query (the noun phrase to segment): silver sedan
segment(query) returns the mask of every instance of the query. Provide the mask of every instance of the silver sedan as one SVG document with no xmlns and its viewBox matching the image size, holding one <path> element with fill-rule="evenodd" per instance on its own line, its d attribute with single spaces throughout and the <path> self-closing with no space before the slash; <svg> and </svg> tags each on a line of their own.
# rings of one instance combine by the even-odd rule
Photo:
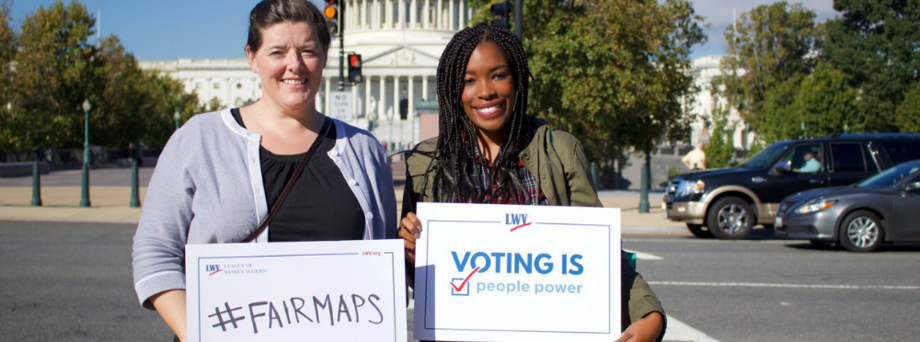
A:
<svg viewBox="0 0 920 342">
<path fill-rule="evenodd" d="M 823 245 L 838 244 L 848 250 L 856 252 L 871 252 L 878 248 L 883 242 L 920 241 L 920 160 L 900 164 L 851 186 L 826 188 L 802 192 L 789 196 L 781 202 L 774 222 L 776 235 L 794 238 L 809 239 L 814 244 Z"/>
</svg>

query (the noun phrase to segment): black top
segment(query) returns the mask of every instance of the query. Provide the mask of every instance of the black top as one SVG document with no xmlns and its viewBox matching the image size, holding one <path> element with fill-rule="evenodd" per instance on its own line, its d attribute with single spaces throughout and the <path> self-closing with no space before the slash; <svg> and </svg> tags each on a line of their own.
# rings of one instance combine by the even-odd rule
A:
<svg viewBox="0 0 920 342">
<path fill-rule="evenodd" d="M 363 238 L 365 229 L 365 217 L 362 209 L 340 170 L 327 154 L 335 145 L 336 131 L 333 122 L 327 119 L 324 125 L 325 137 L 297 180 L 269 226 L 269 242 L 294 241 L 358 240 Z M 305 153 L 290 155 L 277 155 L 260 146 L 260 163 L 267 204 L 270 210 L 280 195 L 286 183 Z M 238 107 L 230 110 L 238 124 L 245 128 Z"/>
</svg>

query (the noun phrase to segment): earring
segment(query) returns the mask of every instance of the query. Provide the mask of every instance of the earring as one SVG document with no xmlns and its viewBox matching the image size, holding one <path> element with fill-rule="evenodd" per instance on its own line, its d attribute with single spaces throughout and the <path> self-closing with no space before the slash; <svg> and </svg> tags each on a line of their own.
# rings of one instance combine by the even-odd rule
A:
<svg viewBox="0 0 920 342">
<path fill-rule="evenodd" d="M 252 71 L 257 74 L 259 73 L 259 72 L 257 68 L 253 68 Z"/>
</svg>

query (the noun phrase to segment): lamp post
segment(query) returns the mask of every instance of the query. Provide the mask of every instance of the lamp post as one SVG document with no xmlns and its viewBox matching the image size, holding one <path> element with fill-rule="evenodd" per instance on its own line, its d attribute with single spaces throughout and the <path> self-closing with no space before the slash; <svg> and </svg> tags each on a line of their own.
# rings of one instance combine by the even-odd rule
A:
<svg viewBox="0 0 920 342">
<path fill-rule="evenodd" d="M 89 135 L 89 112 L 92 106 L 88 99 L 83 102 L 82 107 L 85 114 L 85 131 L 84 154 L 84 160 L 82 172 L 82 179 L 80 207 L 90 207 L 89 192 L 89 168 L 90 164 Z"/>
<path fill-rule="evenodd" d="M 178 130 L 180 126 L 180 119 L 181 117 L 179 112 L 177 110 L 174 114 L 174 118 L 176 127 L 176 130 Z"/>
</svg>

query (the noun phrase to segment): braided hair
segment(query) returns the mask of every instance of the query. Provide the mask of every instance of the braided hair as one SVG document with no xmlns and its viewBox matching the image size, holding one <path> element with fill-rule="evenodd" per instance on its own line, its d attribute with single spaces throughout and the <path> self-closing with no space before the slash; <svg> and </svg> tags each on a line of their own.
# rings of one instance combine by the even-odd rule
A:
<svg viewBox="0 0 920 342">
<path fill-rule="evenodd" d="M 439 136 L 436 149 L 438 163 L 435 171 L 433 195 L 435 202 L 483 202 L 494 199 L 517 203 L 519 193 L 525 202 L 530 201 L 527 191 L 517 173 L 517 157 L 522 146 L 517 143 L 523 134 L 522 129 L 531 119 L 526 117 L 527 103 L 531 74 L 521 42 L 507 29 L 492 25 L 481 24 L 459 31 L 447 45 L 441 56 L 437 69 L 437 96 L 439 107 Z M 477 129 L 464 111 L 461 101 L 461 95 L 465 85 L 464 80 L 468 62 L 475 48 L 486 42 L 493 42 L 501 48 L 510 66 L 515 91 L 514 105 L 510 113 L 508 135 L 502 144 L 497 157 L 492 162 L 491 172 L 486 173 L 489 177 L 484 178 L 483 167 L 476 167 L 475 152 L 478 148 Z M 486 181 L 478 187 L 473 183 L 473 179 Z"/>
</svg>

